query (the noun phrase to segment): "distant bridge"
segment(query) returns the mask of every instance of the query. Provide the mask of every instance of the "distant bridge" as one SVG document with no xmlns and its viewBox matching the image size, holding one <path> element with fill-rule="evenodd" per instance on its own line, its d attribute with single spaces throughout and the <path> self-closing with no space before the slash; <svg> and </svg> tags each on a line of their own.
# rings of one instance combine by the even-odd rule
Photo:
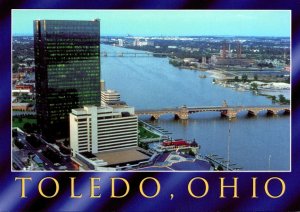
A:
<svg viewBox="0 0 300 212">
<path fill-rule="evenodd" d="M 100 56 L 103 57 L 150 57 L 154 56 L 161 57 L 172 56 L 173 54 L 166 53 L 162 53 L 144 52 L 109 52 L 101 51 Z"/>
<path fill-rule="evenodd" d="M 228 106 L 226 103 L 221 106 L 206 106 L 192 107 L 188 107 L 184 106 L 175 108 L 155 109 L 145 110 L 136 110 L 135 113 L 137 115 L 150 115 L 152 119 L 157 119 L 162 115 L 168 114 L 172 114 L 176 117 L 174 118 L 183 119 L 187 119 L 189 118 L 189 114 L 201 112 L 220 112 L 222 117 L 223 116 L 230 118 L 228 119 L 236 118 L 236 117 L 239 112 L 246 111 L 248 112 L 248 115 L 255 116 L 260 112 L 265 110 L 267 114 L 272 115 L 278 114 L 278 113 L 283 111 L 283 113 L 288 114 L 290 114 L 290 106 L 288 105 L 282 105 L 278 106 L 274 105 L 262 106 Z"/>
</svg>

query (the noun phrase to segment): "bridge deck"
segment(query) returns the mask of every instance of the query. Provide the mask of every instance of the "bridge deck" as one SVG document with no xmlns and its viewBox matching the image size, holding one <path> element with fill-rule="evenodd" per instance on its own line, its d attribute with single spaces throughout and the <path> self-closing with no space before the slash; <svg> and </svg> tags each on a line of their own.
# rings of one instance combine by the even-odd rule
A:
<svg viewBox="0 0 300 212">
<path fill-rule="evenodd" d="M 259 106 L 255 105 L 257 106 L 226 106 L 228 107 L 220 106 L 210 106 L 190 107 L 182 107 L 170 108 L 154 109 L 136 110 L 136 114 L 145 113 L 150 112 L 148 113 L 155 112 L 166 112 L 164 113 L 171 112 L 178 112 L 182 110 L 193 111 L 197 110 L 214 111 L 234 110 L 249 110 L 253 109 L 270 110 L 279 109 L 286 110 L 286 109 L 290 110 L 290 105 L 263 105 Z"/>
<path fill-rule="evenodd" d="M 171 114 L 175 115 L 176 118 L 183 119 L 187 119 L 189 118 L 189 114 L 201 112 L 220 112 L 222 116 L 225 116 L 229 118 L 229 119 L 236 118 L 238 113 L 244 111 L 248 111 L 249 116 L 250 115 L 256 115 L 261 111 L 267 111 L 268 114 L 276 114 L 280 112 L 280 111 L 284 111 L 286 113 L 290 113 L 290 106 L 288 105 L 268 105 L 266 106 L 263 105 L 259 106 L 210 106 L 202 107 L 204 106 L 196 107 L 182 107 L 170 108 L 156 109 L 140 110 L 136 110 L 135 113 L 137 115 L 150 115 L 151 117 L 152 118 L 157 119 L 162 115 L 167 114 Z"/>
</svg>

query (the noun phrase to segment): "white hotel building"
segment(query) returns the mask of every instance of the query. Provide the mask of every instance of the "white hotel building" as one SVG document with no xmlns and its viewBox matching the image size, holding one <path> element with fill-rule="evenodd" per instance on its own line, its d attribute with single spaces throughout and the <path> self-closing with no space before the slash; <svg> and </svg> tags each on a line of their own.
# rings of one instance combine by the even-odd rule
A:
<svg viewBox="0 0 300 212">
<path fill-rule="evenodd" d="M 69 116 L 70 122 L 70 144 L 73 156 L 76 156 L 76 153 L 88 152 L 95 153 L 107 151 L 137 147 L 138 137 L 138 119 L 136 115 L 134 115 L 134 108 L 127 106 L 116 108 L 105 106 L 98 107 L 94 106 L 86 106 L 83 108 L 73 109 Z"/>
</svg>

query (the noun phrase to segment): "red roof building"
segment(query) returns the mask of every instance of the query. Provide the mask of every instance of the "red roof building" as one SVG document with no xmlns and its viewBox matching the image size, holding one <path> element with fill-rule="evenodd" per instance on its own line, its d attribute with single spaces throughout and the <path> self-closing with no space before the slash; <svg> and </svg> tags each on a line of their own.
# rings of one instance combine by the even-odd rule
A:
<svg viewBox="0 0 300 212">
<path fill-rule="evenodd" d="M 30 90 L 31 93 L 33 90 L 33 86 L 32 85 L 28 85 L 18 84 L 20 85 L 16 85 L 15 88 L 17 90 Z"/>
<path fill-rule="evenodd" d="M 187 147 L 191 145 L 186 141 L 184 140 L 176 140 L 174 141 L 163 141 L 162 145 L 166 147 L 167 146 L 171 146 L 180 147 L 187 146 Z"/>
</svg>

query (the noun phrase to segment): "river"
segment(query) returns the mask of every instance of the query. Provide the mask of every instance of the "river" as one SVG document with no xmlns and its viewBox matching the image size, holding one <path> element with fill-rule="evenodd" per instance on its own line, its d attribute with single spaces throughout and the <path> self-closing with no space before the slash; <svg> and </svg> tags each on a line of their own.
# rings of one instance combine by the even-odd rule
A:
<svg viewBox="0 0 300 212">
<path fill-rule="evenodd" d="M 209 77 L 205 78 L 198 78 L 203 72 L 191 70 L 181 70 L 170 65 L 167 58 L 147 57 L 101 57 L 101 79 L 105 80 L 106 88 L 117 90 L 121 95 L 121 99 L 137 109 L 143 109 L 175 107 L 184 105 L 191 106 L 220 106 L 225 99 L 228 105 L 272 105 L 271 101 L 265 97 L 255 95 L 248 91 L 242 92 L 212 84 L 213 78 Z M 157 125 L 172 133 L 173 138 L 195 139 L 201 146 L 200 154 L 215 154 L 227 160 L 228 156 L 231 163 L 236 163 L 245 170 L 277 170 L 288 171 L 290 168 L 290 116 L 280 116 L 268 117 L 262 112 L 258 117 L 248 118 L 245 113 L 240 113 L 236 120 L 230 121 L 220 117 L 220 113 L 210 112 L 191 114 L 189 120 L 174 120 L 173 115 L 164 115 L 151 123 Z M 101 45 L 101 51 L 114 52 L 136 52 L 136 50 L 127 49 L 105 45 Z M 146 119 L 150 117 L 143 117 Z"/>
</svg>

